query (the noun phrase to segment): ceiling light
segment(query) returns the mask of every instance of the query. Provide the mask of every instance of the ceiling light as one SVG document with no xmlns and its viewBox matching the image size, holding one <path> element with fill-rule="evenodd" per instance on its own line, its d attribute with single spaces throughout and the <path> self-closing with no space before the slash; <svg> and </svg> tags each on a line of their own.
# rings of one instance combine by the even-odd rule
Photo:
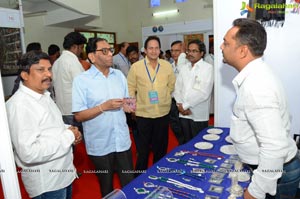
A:
<svg viewBox="0 0 300 199">
<path fill-rule="evenodd" d="M 171 10 L 165 11 L 155 12 L 152 14 L 154 17 L 157 16 L 163 16 L 173 14 L 175 14 L 179 12 L 179 9 L 173 9 L 175 10 Z"/>
</svg>

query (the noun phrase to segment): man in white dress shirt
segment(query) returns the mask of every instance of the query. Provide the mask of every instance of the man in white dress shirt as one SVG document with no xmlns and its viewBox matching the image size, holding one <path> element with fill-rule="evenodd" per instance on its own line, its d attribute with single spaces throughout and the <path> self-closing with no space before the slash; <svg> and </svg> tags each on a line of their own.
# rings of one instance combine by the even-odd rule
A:
<svg viewBox="0 0 300 199">
<path fill-rule="evenodd" d="M 206 50 L 205 45 L 202 41 L 198 40 L 194 40 L 189 42 L 187 50 L 187 58 L 190 62 L 185 65 L 181 66 L 179 74 L 176 80 L 175 86 L 174 95 L 178 108 L 181 126 L 184 137 L 184 144 L 190 140 L 198 134 L 202 130 L 208 126 L 209 115 L 209 111 L 212 87 L 213 87 L 213 66 L 209 64 L 203 60 Z"/>
<path fill-rule="evenodd" d="M 65 50 L 64 50 L 59 58 L 55 62 L 53 66 L 53 82 L 55 93 L 56 103 L 63 115 L 63 119 L 65 123 L 73 125 L 78 126 L 82 132 L 82 125 L 75 120 L 72 112 L 72 87 L 73 79 L 78 75 L 85 71 L 79 60 L 79 57 L 83 50 L 85 44 L 87 40 L 83 35 L 78 32 L 69 32 L 64 38 L 63 46 Z"/>
<path fill-rule="evenodd" d="M 237 95 L 233 108 L 230 135 L 236 150 L 242 162 L 246 163 L 254 170 L 251 182 L 244 193 L 244 199 L 250 199 L 257 198 L 261 199 L 268 198 L 294 198 L 300 181 L 300 162 L 297 153 L 297 149 L 295 141 L 291 138 L 290 131 L 290 123 L 287 102 L 283 88 L 279 80 L 274 74 L 271 69 L 262 59 L 263 54 L 267 43 L 267 35 L 263 26 L 254 20 L 243 18 L 245 19 L 237 19 L 233 22 L 233 26 L 226 34 L 221 49 L 224 57 L 223 62 L 233 66 L 239 73 L 233 80 L 233 84 L 235 88 Z"/>
<path fill-rule="evenodd" d="M 22 180 L 30 197 L 34 199 L 49 199 L 54 198 L 67 199 L 71 199 L 72 189 L 72 183 L 76 176 L 76 170 L 73 164 L 72 144 L 78 144 L 81 140 L 81 134 L 75 126 L 66 126 L 62 120 L 61 113 L 55 103 L 50 97 L 50 93 L 46 90 L 50 87 L 52 76 L 50 60 L 48 55 L 44 53 L 36 51 L 31 51 L 22 56 L 20 63 L 21 74 L 20 72 L 21 81 L 19 89 L 6 103 L 7 113 L 16 164 L 22 168 Z"/>
</svg>

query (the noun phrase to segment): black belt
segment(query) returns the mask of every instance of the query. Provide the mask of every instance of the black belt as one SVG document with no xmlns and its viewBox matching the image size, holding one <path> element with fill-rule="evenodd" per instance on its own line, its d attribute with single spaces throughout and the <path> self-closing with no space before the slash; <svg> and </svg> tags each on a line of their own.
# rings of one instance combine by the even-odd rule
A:
<svg viewBox="0 0 300 199">
<path fill-rule="evenodd" d="M 283 166 L 287 166 L 294 161 L 298 159 L 298 152 L 292 159 L 285 163 L 284 164 Z M 258 165 L 254 165 L 246 164 L 253 170 L 257 169 Z"/>
</svg>

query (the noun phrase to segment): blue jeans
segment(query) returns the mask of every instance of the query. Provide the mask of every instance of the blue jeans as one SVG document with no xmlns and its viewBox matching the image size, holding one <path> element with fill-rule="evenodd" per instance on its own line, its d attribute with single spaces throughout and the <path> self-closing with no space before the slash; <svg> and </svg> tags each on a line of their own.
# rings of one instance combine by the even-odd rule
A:
<svg viewBox="0 0 300 199">
<path fill-rule="evenodd" d="M 72 184 L 64 188 L 54 191 L 47 192 L 33 198 L 31 199 L 71 199 L 72 197 Z"/>
<path fill-rule="evenodd" d="M 283 168 L 284 172 L 282 176 L 278 181 L 277 185 L 277 189 L 276 196 L 272 196 L 268 195 L 265 197 L 268 199 L 273 199 L 271 198 L 278 199 L 284 199 L 295 198 L 296 193 L 299 186 L 300 178 L 300 162 L 299 155 L 298 153 L 298 158 L 294 159 L 293 161 L 288 164 L 285 164 Z"/>
</svg>

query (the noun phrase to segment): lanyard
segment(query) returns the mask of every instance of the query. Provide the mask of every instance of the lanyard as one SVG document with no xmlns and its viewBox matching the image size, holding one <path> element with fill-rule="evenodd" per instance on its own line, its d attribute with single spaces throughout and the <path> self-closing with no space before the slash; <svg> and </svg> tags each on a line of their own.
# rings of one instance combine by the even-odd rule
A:
<svg viewBox="0 0 300 199">
<path fill-rule="evenodd" d="M 144 62 L 147 72 L 149 78 L 152 83 L 153 84 L 156 78 L 156 76 L 160 67 L 160 66 L 159 62 L 158 64 L 155 75 L 153 79 L 153 81 L 150 75 L 150 73 L 147 66 L 146 61 L 144 58 Z"/>
<path fill-rule="evenodd" d="M 119 55 L 126 64 L 129 65 L 128 60 L 127 63 L 123 56 L 119 53 Z"/>
</svg>

